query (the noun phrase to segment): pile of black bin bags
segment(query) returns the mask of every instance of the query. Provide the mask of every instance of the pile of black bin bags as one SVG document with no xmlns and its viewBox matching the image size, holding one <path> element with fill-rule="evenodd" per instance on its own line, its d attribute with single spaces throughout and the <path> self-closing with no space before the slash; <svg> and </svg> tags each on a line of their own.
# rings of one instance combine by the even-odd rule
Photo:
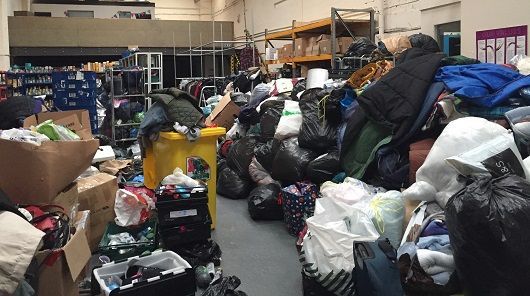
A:
<svg viewBox="0 0 530 296">
<path fill-rule="evenodd" d="M 400 189 L 408 186 L 408 151 L 410 143 L 422 126 L 415 121 L 425 121 L 428 114 L 422 112 L 423 104 L 443 55 L 413 48 L 420 51 L 408 58 L 402 58 L 402 62 L 386 75 L 366 89 L 357 97 L 354 90 L 347 84 L 339 88 L 329 89 L 316 88 L 305 90 L 301 96 L 280 94 L 275 100 L 265 101 L 251 122 L 259 122 L 253 125 L 238 123 L 238 128 L 247 131 L 243 138 L 227 140 L 222 146 L 230 146 L 227 155 L 220 154 L 217 191 L 222 196 L 233 199 L 244 199 L 249 197 L 249 211 L 255 219 L 281 219 L 280 210 L 281 204 L 277 200 L 277 190 L 265 190 L 263 186 L 275 184 L 283 188 L 299 181 L 308 180 L 318 185 L 337 176 L 339 181 L 346 176 L 353 177 L 375 186 L 381 186 L 387 189 Z M 286 100 L 297 100 L 302 114 L 302 122 L 298 135 L 282 140 L 274 137 Z M 340 104 L 349 96 L 357 101 L 347 109 Z"/>
<path fill-rule="evenodd" d="M 217 187 L 217 193 L 227 198 L 238 199 L 244 199 L 248 197 L 249 213 L 253 219 L 264 220 L 283 220 L 283 213 L 281 204 L 278 200 L 280 189 L 298 181 L 309 180 L 317 185 L 330 180 L 341 171 L 337 146 L 337 133 L 341 120 L 341 116 L 339 96 L 342 90 L 333 90 L 331 96 L 329 91 L 318 88 L 305 91 L 299 99 L 295 96 L 280 96 L 279 99 L 263 103 L 260 110 L 258 124 L 251 126 L 244 127 L 247 131 L 246 136 L 238 139 L 227 140 L 222 145 L 230 145 L 229 151 L 226 158 L 220 157 Z M 294 98 L 299 104 L 303 119 L 298 135 L 281 140 L 274 138 L 275 132 L 283 112 L 285 100 L 290 100 Z M 321 100 L 327 98 L 327 111 L 324 119 L 319 111 Z M 337 99 L 329 99 L 334 96 Z"/>
</svg>

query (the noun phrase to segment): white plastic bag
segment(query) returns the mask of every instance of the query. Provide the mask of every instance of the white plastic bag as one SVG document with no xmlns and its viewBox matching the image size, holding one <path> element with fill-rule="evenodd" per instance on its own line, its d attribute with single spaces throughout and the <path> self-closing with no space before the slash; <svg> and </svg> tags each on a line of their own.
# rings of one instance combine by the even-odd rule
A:
<svg viewBox="0 0 530 296">
<path fill-rule="evenodd" d="M 226 134 L 227 139 L 236 140 L 245 137 L 247 130 L 244 126 L 240 124 L 238 120 L 236 118 L 236 122 L 234 124 Z"/>
<path fill-rule="evenodd" d="M 389 191 L 387 192 L 377 194 L 370 202 L 368 209 L 368 214 L 371 218 L 377 230 L 383 238 L 388 238 L 394 248 L 398 249 L 402 237 L 403 225 L 403 221 L 405 213 L 404 201 L 403 201 L 401 192 L 397 191 Z"/>
<path fill-rule="evenodd" d="M 188 176 L 183 173 L 182 169 L 176 167 L 172 174 L 167 176 L 162 180 L 161 184 L 164 185 L 178 185 L 190 188 L 197 187 L 201 186 L 200 185 L 199 181 L 195 180 L 192 178 Z"/>
<path fill-rule="evenodd" d="M 456 169 L 460 174 L 467 176 L 482 174 L 490 174 L 493 176 L 501 176 L 507 174 L 514 174 L 527 179 L 530 177 L 523 163 L 522 158 L 514 141 L 513 134 L 509 133 L 504 133 L 476 148 L 457 156 L 447 158 L 446 162 Z"/>
<path fill-rule="evenodd" d="M 384 189 L 374 187 L 354 178 L 346 177 L 343 183 L 338 184 L 328 181 L 322 184 L 320 190 L 322 196 L 346 203 L 347 204 L 352 205 L 362 201 L 362 206 L 367 206 L 373 196 L 380 192 L 384 192 Z"/>
<path fill-rule="evenodd" d="M 274 136 L 275 139 L 281 140 L 296 136 L 298 135 L 302 124 L 303 117 L 297 101 L 287 100 L 286 99 L 284 108 Z"/>
<path fill-rule="evenodd" d="M 154 208 L 154 204 L 151 198 L 144 194 L 141 199 L 135 194 L 124 189 L 119 189 L 116 193 L 115 205 L 114 209 L 116 214 L 115 223 L 119 226 L 125 227 L 127 226 L 138 225 L 146 221 L 148 217 L 150 209 Z"/>
<path fill-rule="evenodd" d="M 445 159 L 471 150 L 500 135 L 508 133 L 506 129 L 499 125 L 481 118 L 473 117 L 468 117 L 455 120 L 448 124 L 434 144 L 424 163 L 419 169 L 416 174 L 417 183 L 414 184 L 408 189 L 403 192 L 403 197 L 409 199 L 418 199 L 426 201 L 435 200 L 444 209 L 447 201 L 451 196 L 465 186 L 457 180 L 458 173 L 445 161 Z M 418 182 L 421 186 L 417 186 Z"/>
<path fill-rule="evenodd" d="M 337 295 L 354 295 L 354 287 L 352 275 L 355 265 L 353 250 L 353 241 L 374 241 L 380 236 L 370 218 L 360 209 L 329 198 L 321 198 L 316 200 L 317 207 L 322 209 L 312 217 L 307 219 L 308 232 L 304 238 L 300 258 L 304 268 L 304 272 L 318 282 L 326 278 L 328 283 L 334 281 L 335 283 L 327 288 Z M 326 277 L 331 274 L 331 278 Z"/>
</svg>

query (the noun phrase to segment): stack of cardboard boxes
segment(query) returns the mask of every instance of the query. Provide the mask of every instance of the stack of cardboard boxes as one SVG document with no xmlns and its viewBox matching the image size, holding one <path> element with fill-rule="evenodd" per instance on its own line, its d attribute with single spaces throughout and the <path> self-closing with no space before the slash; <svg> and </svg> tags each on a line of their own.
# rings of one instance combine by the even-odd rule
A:
<svg viewBox="0 0 530 296">
<path fill-rule="evenodd" d="M 313 56 L 328 54 L 332 54 L 331 49 L 331 40 L 330 35 L 323 34 L 318 36 L 304 37 L 296 38 L 294 42 L 294 57 Z M 349 37 L 340 37 L 335 40 L 335 49 L 336 53 L 345 53 L 350 45 L 353 41 L 353 38 Z"/>
<path fill-rule="evenodd" d="M 54 123 L 68 127 L 82 138 L 78 141 L 47 141 L 38 146 L 28 143 L 0 139 L 0 154 L 6 157 L 0 157 L 0 188 L 16 203 L 27 205 L 57 205 L 64 208 L 65 212 L 76 225 L 76 229 L 65 246 L 57 250 L 40 250 L 35 255 L 40 266 L 38 273 L 38 295 L 70 296 L 79 294 L 78 283 L 85 275 L 84 271 L 92 253 L 96 250 L 107 223 L 114 219 L 114 201 L 118 186 L 116 177 L 103 173 L 83 179 L 77 179 L 90 165 L 99 146 L 99 141 L 94 139 L 91 132 L 89 113 L 83 109 L 72 111 L 39 113 L 24 120 L 24 127 L 29 127 L 53 118 Z"/>
</svg>

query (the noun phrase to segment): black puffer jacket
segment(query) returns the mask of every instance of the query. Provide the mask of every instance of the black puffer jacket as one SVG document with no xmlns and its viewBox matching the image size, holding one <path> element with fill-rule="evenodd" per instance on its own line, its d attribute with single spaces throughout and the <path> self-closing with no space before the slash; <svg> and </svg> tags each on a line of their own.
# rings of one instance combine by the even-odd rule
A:
<svg viewBox="0 0 530 296">
<path fill-rule="evenodd" d="M 393 140 L 404 136 L 410 128 L 416 119 L 421 108 L 427 92 L 432 82 L 434 76 L 439 67 L 440 62 L 444 55 L 442 54 L 429 54 L 410 59 L 394 68 L 377 82 L 366 90 L 358 97 L 358 101 L 361 107 L 366 111 L 367 117 L 392 129 Z"/>
</svg>

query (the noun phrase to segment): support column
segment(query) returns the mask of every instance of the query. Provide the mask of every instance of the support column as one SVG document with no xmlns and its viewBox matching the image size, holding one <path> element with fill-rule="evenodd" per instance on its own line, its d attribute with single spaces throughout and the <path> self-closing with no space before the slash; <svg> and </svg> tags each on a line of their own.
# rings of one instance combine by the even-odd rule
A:
<svg viewBox="0 0 530 296">
<path fill-rule="evenodd" d="M 0 70 L 8 70 L 10 66 L 9 40 L 8 27 L 8 1 L 0 1 Z"/>
</svg>

